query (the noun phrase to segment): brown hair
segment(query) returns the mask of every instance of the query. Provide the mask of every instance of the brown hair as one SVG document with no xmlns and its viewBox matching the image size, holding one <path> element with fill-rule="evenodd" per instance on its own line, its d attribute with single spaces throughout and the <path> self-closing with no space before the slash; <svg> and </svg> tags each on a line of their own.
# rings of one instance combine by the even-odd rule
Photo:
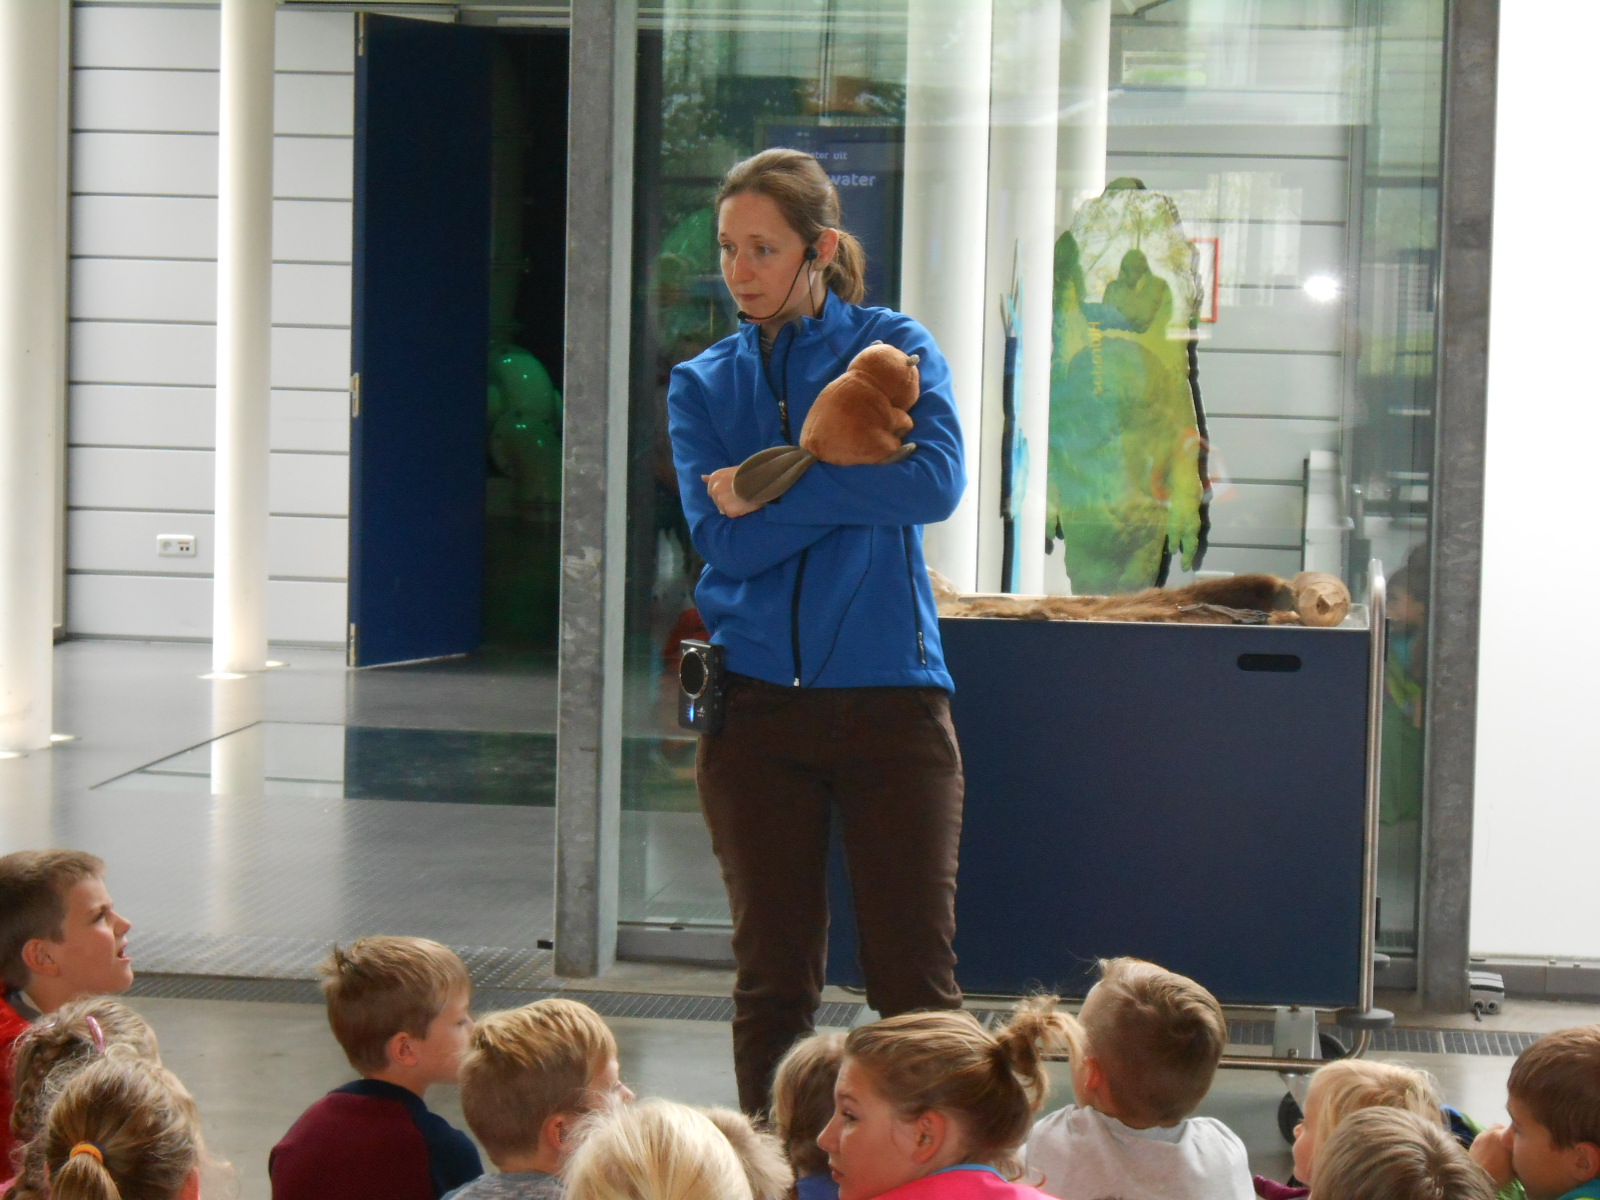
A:
<svg viewBox="0 0 1600 1200">
<path fill-rule="evenodd" d="M 1325 1147 L 1319 1148 L 1314 1200 L 1494 1200 L 1495 1188 L 1486 1172 L 1471 1160 L 1466 1150 L 1441 1125 L 1399 1108 L 1375 1106 L 1352 1114 L 1341 1124 Z"/>
<path fill-rule="evenodd" d="M 1557 1148 L 1567 1148 L 1583 1142 L 1600 1145 L 1600 1023 L 1559 1030 L 1541 1037 L 1515 1060 L 1508 1078 L 1507 1089 L 1539 1124 L 1547 1127 Z"/>
<path fill-rule="evenodd" d="M 843 230 L 837 190 L 814 155 L 794 149 L 776 148 L 765 150 L 736 164 L 725 176 L 714 200 L 718 214 L 724 201 L 732 196 L 753 191 L 766 196 L 776 204 L 785 221 L 807 245 L 812 245 L 829 228 L 839 231 L 839 245 L 832 261 L 821 269 L 826 285 L 848 303 L 858 303 L 865 297 L 865 253 L 858 239 Z"/>
<path fill-rule="evenodd" d="M 564 998 L 549 998 L 513 1010 L 491 1014 L 479 1020 L 461 1064 L 460 1085 L 462 1107 L 469 1126 L 492 1158 L 498 1159 L 535 1149 L 545 1120 L 559 1113 L 583 1114 L 594 1105 L 586 1085 L 616 1057 L 615 1039 L 604 1022 L 590 1007 Z"/>
<path fill-rule="evenodd" d="M 387 1044 L 395 1034 L 403 1032 L 417 1038 L 425 1037 L 429 1025 L 458 992 L 471 989 L 470 977 L 461 959 L 445 945 L 423 938 L 378 936 L 358 939 L 346 947 L 335 946 L 318 968 L 332 1031 L 354 1069 L 366 1075 L 384 1069 L 388 1061 Z"/>
<path fill-rule="evenodd" d="M 751 1190 L 754 1200 L 783 1200 L 790 1193 L 794 1183 L 794 1173 L 784 1155 L 778 1138 L 771 1133 L 757 1129 L 746 1114 L 729 1109 L 712 1107 L 700 1110 L 724 1135 L 739 1161 Z"/>
<path fill-rule="evenodd" d="M 176 1078 L 163 1068 L 132 1059 L 103 1058 L 75 1072 L 52 1102 L 42 1136 L 54 1200 L 174 1200 L 200 1162 L 202 1153 L 198 1112 L 191 1096 Z"/>
<path fill-rule="evenodd" d="M 1393 1108 L 1410 1112 L 1435 1125 L 1444 1126 L 1443 1101 L 1433 1077 L 1424 1072 L 1399 1064 L 1363 1059 L 1343 1059 L 1321 1066 L 1313 1074 L 1307 1099 L 1308 1110 L 1312 1096 L 1316 1097 L 1314 1139 L 1318 1155 L 1344 1120 L 1357 1111 L 1377 1107 Z"/>
<path fill-rule="evenodd" d="M 1162 1125 L 1175 1123 L 1193 1113 L 1209 1090 L 1227 1041 L 1227 1023 L 1215 997 L 1195 981 L 1139 959 L 1120 957 L 1099 962 L 1100 978 L 1081 1014 L 1085 1054 L 1100 1060 L 1112 1100 L 1130 1124 Z"/>
<path fill-rule="evenodd" d="M 1021 1001 L 1011 1022 L 996 1033 L 989 1033 L 972 1014 L 958 1010 L 903 1014 L 852 1030 L 846 1039 L 844 1056 L 867 1070 L 879 1094 L 909 1120 L 934 1109 L 957 1117 L 968 1140 L 967 1160 L 1019 1171 L 1013 1155 L 1029 1134 L 1032 1118 L 1042 1105 L 1049 1087 L 1043 1054 L 1070 1046 L 1075 1025 L 1071 1016 L 1055 1011 L 1056 997 L 1038 996 Z"/>
<path fill-rule="evenodd" d="M 817 1139 L 831 1119 L 834 1109 L 834 1087 L 844 1054 L 845 1038 L 843 1034 L 814 1034 L 795 1043 L 777 1066 L 772 1086 L 772 1120 L 797 1175 L 817 1174 L 828 1170 L 827 1154 L 817 1145 Z"/>
<path fill-rule="evenodd" d="M 105 863 L 94 855 L 73 849 L 22 851 L 0 857 L 0 973 L 6 990 L 25 989 L 31 976 L 23 960 L 23 947 L 37 937 L 60 942 L 65 936 L 64 924 L 67 914 L 66 893 L 82 880 L 103 876 Z"/>
<path fill-rule="evenodd" d="M 37 1135 L 48 1114 L 49 1100 L 74 1073 L 103 1057 L 132 1058 L 159 1065 L 159 1047 L 153 1030 L 144 1019 L 117 999 L 101 996 L 74 1001 L 29 1026 L 15 1042 L 12 1077 L 14 1102 L 10 1117 L 10 1129 L 14 1142 L 15 1181 L 5 1200 L 44 1200 L 51 1195 L 43 1142 Z"/>
</svg>

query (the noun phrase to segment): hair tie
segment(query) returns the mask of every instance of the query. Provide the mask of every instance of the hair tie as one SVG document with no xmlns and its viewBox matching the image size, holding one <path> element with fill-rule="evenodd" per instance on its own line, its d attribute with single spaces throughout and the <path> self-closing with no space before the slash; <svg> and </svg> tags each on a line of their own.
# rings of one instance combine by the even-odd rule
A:
<svg viewBox="0 0 1600 1200">
<path fill-rule="evenodd" d="M 80 1155 L 88 1155 L 93 1157 L 104 1167 L 104 1155 L 100 1147 L 91 1142 L 80 1142 L 73 1147 L 68 1156 L 69 1160 Z"/>
<path fill-rule="evenodd" d="M 103 1030 L 97 1019 L 91 1015 L 86 1015 L 85 1019 L 90 1031 L 94 1046 L 97 1053 L 103 1055 L 106 1049 L 106 1042 Z"/>
</svg>

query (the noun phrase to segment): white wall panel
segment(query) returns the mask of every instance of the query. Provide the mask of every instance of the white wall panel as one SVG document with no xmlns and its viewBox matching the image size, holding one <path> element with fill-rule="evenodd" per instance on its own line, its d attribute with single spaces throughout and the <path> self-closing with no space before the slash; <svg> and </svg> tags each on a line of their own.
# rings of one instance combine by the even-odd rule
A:
<svg viewBox="0 0 1600 1200">
<path fill-rule="evenodd" d="M 272 387 L 288 389 L 335 389 L 344 392 L 349 386 L 351 337 L 349 329 L 318 329 L 274 328 L 272 335 Z"/>
<path fill-rule="evenodd" d="M 69 444 L 77 445 L 212 449 L 215 430 L 214 391 L 210 388 L 81 384 L 71 387 L 69 403 Z M 282 390 L 272 393 L 270 446 L 273 450 L 348 453 L 349 436 L 348 398 L 344 392 L 312 392 Z"/>
<path fill-rule="evenodd" d="M 275 79 L 275 130 L 280 134 L 337 136 L 354 136 L 354 75 L 280 74 Z"/>
<path fill-rule="evenodd" d="M 1151 153 L 1194 152 L 1197 148 L 1210 155 L 1232 156 L 1314 156 L 1337 158 L 1347 156 L 1349 148 L 1349 129 L 1340 125 L 1231 124 L 1223 125 L 1202 125 L 1192 120 L 1181 124 L 1139 124 L 1113 125 L 1109 132 L 1110 145 L 1115 153 Z"/>
<path fill-rule="evenodd" d="M 1228 478 L 1287 482 L 1299 485 L 1303 480 L 1303 463 L 1312 450 L 1338 451 L 1339 445 L 1339 424 L 1335 421 L 1294 420 L 1259 418 L 1210 418 L 1208 428 L 1214 457 L 1212 468 L 1214 475 L 1225 469 Z"/>
<path fill-rule="evenodd" d="M 202 578 L 76 574 L 68 579 L 68 626 L 79 635 L 168 639 L 209 639 L 211 626 L 211 580 Z M 268 586 L 268 635 L 271 640 L 320 644 L 341 644 L 344 638 L 347 608 L 347 585 L 336 582 L 271 581 Z"/>
<path fill-rule="evenodd" d="M 214 504 L 213 456 L 210 451 L 92 447 L 74 447 L 68 449 L 68 507 L 181 511 L 211 511 Z"/>
<path fill-rule="evenodd" d="M 73 72 L 72 120 L 75 131 L 217 132 L 219 75 L 213 72 L 103 69 L 80 69 Z"/>
<path fill-rule="evenodd" d="M 1213 543 L 1257 546 L 1298 547 L 1302 541 L 1303 490 L 1300 486 L 1265 484 L 1236 484 L 1219 490 L 1210 510 L 1212 525 L 1210 539 Z"/>
<path fill-rule="evenodd" d="M 1210 546 L 1204 557 L 1199 570 L 1206 572 L 1220 572 L 1233 574 L 1266 573 L 1289 579 L 1302 570 L 1301 551 L 1258 547 Z M 1168 586 L 1181 586 L 1194 580 L 1196 575 L 1175 565 L 1169 575 Z"/>
<path fill-rule="evenodd" d="M 1164 154 L 1120 154 L 1114 142 L 1107 163 L 1107 180 L 1123 176 L 1139 177 L 1149 189 L 1172 195 L 1184 220 L 1247 218 L 1298 221 L 1343 221 L 1346 215 L 1346 162 L 1342 159 L 1303 159 L 1237 156 L 1169 157 Z"/>
<path fill-rule="evenodd" d="M 352 320 L 351 298 L 353 274 L 349 265 L 275 264 L 272 275 L 272 319 L 275 324 L 318 325 L 349 327 Z"/>
<path fill-rule="evenodd" d="M 218 175 L 217 138 L 213 135 L 191 134 L 120 133 L 85 132 L 72 134 L 72 190 L 76 193 L 94 193 L 127 195 L 216 196 Z"/>
<path fill-rule="evenodd" d="M 220 43 L 220 17 L 215 9 L 75 7 L 73 13 L 73 60 L 76 67 L 178 68 L 215 70 L 218 66 Z"/>
<path fill-rule="evenodd" d="M 353 220 L 353 204 L 349 201 L 317 201 L 277 200 L 274 205 L 273 255 L 277 260 L 341 263 L 352 262 Z"/>
<path fill-rule="evenodd" d="M 211 514 L 74 510 L 68 514 L 68 570 L 81 572 L 190 575 L 210 576 L 214 568 L 213 521 Z M 348 524 L 343 518 L 272 517 L 269 521 L 269 571 L 272 576 L 340 580 L 346 575 Z M 195 536 L 197 551 L 195 558 L 161 557 L 156 552 L 157 536 L 177 533 Z"/>
<path fill-rule="evenodd" d="M 1207 414 L 1238 414 L 1269 416 L 1338 418 L 1341 406 L 1342 357 L 1334 355 L 1313 355 L 1257 353 L 1208 353 L 1207 344 L 1203 342 L 1199 354 L 1199 384 Z"/>
<path fill-rule="evenodd" d="M 192 325 L 129 324 L 73 321 L 69 330 L 69 380 L 74 383 L 163 384 L 214 386 L 216 338 L 213 327 Z"/>
<path fill-rule="evenodd" d="M 279 71 L 309 71 L 352 72 L 354 68 L 354 16 L 350 14 L 309 12 L 290 12 L 279 8 L 276 27 L 276 66 Z"/>
<path fill-rule="evenodd" d="M 1300 287 L 1271 290 L 1223 289 L 1217 322 L 1200 327 L 1206 345 L 1218 350 L 1277 351 L 1339 353 L 1343 350 L 1343 304 L 1315 302 Z"/>
<path fill-rule="evenodd" d="M 349 496 L 349 473 L 348 458 L 342 455 L 315 455 L 283 452 L 271 454 L 269 481 L 269 506 L 274 514 L 345 516 L 348 512 Z"/>
<path fill-rule="evenodd" d="M 306 199 L 351 199 L 353 195 L 353 140 L 341 138 L 319 138 L 280 136 L 274 140 L 274 195 L 280 197 Z"/>
<path fill-rule="evenodd" d="M 73 319 L 180 322 L 214 322 L 216 309 L 216 268 L 213 262 L 163 260 L 76 258 L 71 265 L 70 315 Z"/>
</svg>

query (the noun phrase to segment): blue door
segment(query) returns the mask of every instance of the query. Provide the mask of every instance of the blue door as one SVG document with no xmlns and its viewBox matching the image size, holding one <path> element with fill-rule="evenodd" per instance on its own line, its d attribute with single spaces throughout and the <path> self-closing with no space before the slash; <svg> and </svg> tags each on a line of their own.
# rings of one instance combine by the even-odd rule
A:
<svg viewBox="0 0 1600 1200">
<path fill-rule="evenodd" d="M 364 15 L 356 71 L 353 366 L 359 382 L 352 397 L 350 577 L 351 662 L 357 667 L 472 652 L 481 641 L 491 182 L 490 30 Z"/>
</svg>

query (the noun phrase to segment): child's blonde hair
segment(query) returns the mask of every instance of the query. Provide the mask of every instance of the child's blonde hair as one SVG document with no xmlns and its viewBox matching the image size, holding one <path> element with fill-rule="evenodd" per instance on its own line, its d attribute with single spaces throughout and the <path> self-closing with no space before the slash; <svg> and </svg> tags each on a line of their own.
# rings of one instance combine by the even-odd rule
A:
<svg viewBox="0 0 1600 1200">
<path fill-rule="evenodd" d="M 1314 1139 L 1318 1159 L 1335 1132 L 1349 1116 L 1361 1110 L 1380 1107 L 1406 1111 L 1438 1127 L 1446 1126 L 1441 1097 L 1435 1080 L 1427 1073 L 1404 1065 L 1363 1059 L 1344 1059 L 1331 1062 L 1317 1069 L 1312 1076 L 1307 1095 L 1308 1132 Z"/>
<path fill-rule="evenodd" d="M 10 1116 L 10 1129 L 16 1148 L 14 1152 L 15 1180 L 6 1200 L 44 1200 L 51 1195 L 42 1139 L 37 1137 L 47 1115 L 50 1100 L 74 1073 L 103 1057 L 138 1059 L 158 1066 L 159 1049 L 155 1033 L 144 1019 L 117 999 L 100 996 L 73 1001 L 29 1026 L 15 1042 L 13 1061 L 13 1106 Z"/>
<path fill-rule="evenodd" d="M 1567 1148 L 1582 1142 L 1600 1145 L 1600 1023 L 1559 1030 L 1541 1037 L 1518 1057 L 1513 1065 L 1507 1083 L 1508 1094 L 1528 1109 L 1529 1115 L 1548 1129 L 1557 1148 Z"/>
<path fill-rule="evenodd" d="M 703 1112 L 662 1099 L 599 1109 L 584 1120 L 579 1143 L 565 1168 L 565 1200 L 754 1200 L 747 1174 L 728 1138 Z"/>
<path fill-rule="evenodd" d="M 844 1054 L 845 1038 L 842 1033 L 814 1034 L 795 1043 L 779 1063 L 772 1083 L 772 1121 L 790 1162 L 798 1175 L 818 1174 L 828 1169 L 827 1155 L 817 1144 L 817 1139 L 831 1119 L 834 1109 L 834 1088 Z"/>
<path fill-rule="evenodd" d="M 1496 1191 L 1489 1177 L 1440 1124 L 1398 1107 L 1376 1107 L 1354 1112 L 1341 1123 L 1326 1147 L 1320 1150 L 1312 1200 L 1493 1200 Z"/>
<path fill-rule="evenodd" d="M 779 1140 L 774 1134 L 758 1129 L 744 1113 L 725 1108 L 712 1107 L 701 1110 L 724 1135 L 741 1164 L 755 1200 L 784 1200 L 794 1186 L 794 1172 L 785 1157 Z"/>
<path fill-rule="evenodd" d="M 133 1059 L 103 1058 L 74 1073 L 53 1099 L 42 1134 L 53 1200 L 174 1200 L 200 1163 L 203 1152 L 197 1108 L 184 1086 L 164 1068 Z"/>
<path fill-rule="evenodd" d="M 461 1064 L 460 1083 L 462 1108 L 470 1128 L 494 1160 L 535 1149 L 547 1118 L 560 1113 L 583 1114 L 593 1107 L 596 1098 L 588 1092 L 588 1083 L 616 1057 L 615 1039 L 603 1020 L 591 1008 L 571 1000 L 550 997 L 513 1010 L 491 1014 L 479 1020 Z"/>
<path fill-rule="evenodd" d="M 1139 959 L 1120 957 L 1099 962 L 1100 977 L 1082 1014 L 1082 1052 L 1099 1060 L 1104 1071 L 1107 1088 L 1122 1117 L 1137 1125 L 1170 1125 L 1187 1117 L 1197 1108 L 1209 1090 L 1227 1042 L 1227 1022 L 1215 997 L 1196 981 Z"/>
<path fill-rule="evenodd" d="M 1021 1002 L 1011 1022 L 996 1033 L 989 1033 L 971 1013 L 951 1010 L 903 1014 L 852 1030 L 845 1039 L 845 1057 L 869 1073 L 876 1091 L 907 1120 L 934 1109 L 955 1116 L 967 1140 L 966 1161 L 994 1165 L 1020 1175 L 1015 1153 L 1026 1139 L 1035 1113 L 1042 1105 L 1050 1087 L 1042 1054 L 1069 1047 L 1076 1025 L 1070 1016 L 1056 1011 L 1054 996 L 1037 996 Z"/>
<path fill-rule="evenodd" d="M 355 1070 L 367 1075 L 386 1067 L 388 1041 L 401 1031 L 417 1038 L 425 1037 L 429 1026 L 455 995 L 472 987 L 465 965 L 452 950 L 435 941 L 413 937 L 376 936 L 358 939 L 346 947 L 335 946 L 318 968 L 332 1032 Z"/>
</svg>

